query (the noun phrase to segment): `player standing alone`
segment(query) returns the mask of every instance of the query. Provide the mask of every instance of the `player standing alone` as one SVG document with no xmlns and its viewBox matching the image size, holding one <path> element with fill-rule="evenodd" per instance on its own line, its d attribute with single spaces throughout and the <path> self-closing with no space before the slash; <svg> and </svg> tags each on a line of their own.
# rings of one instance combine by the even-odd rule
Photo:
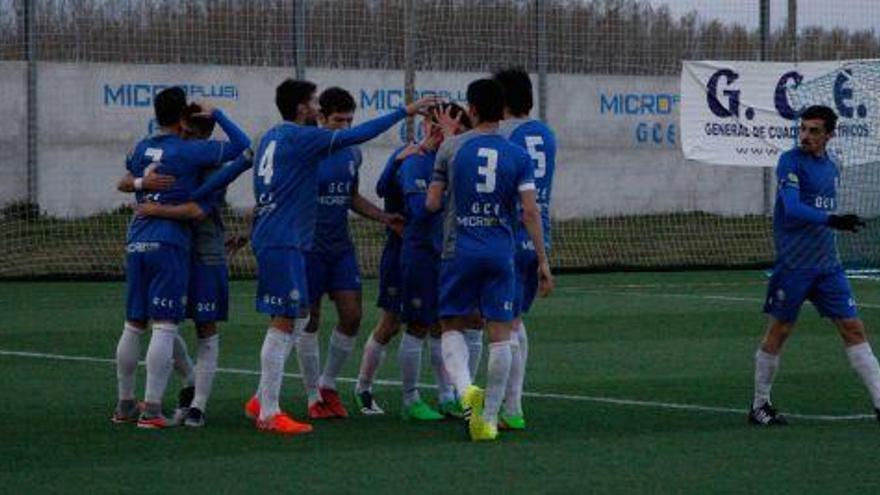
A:
<svg viewBox="0 0 880 495">
<path fill-rule="evenodd" d="M 757 425 L 784 425 L 788 421 L 771 405 L 770 393 L 783 345 L 793 330 L 800 308 L 808 298 L 823 317 L 831 319 L 843 340 L 850 363 L 868 389 L 880 420 L 880 366 L 867 340 L 863 323 L 857 314 L 856 304 L 837 251 L 835 230 L 856 232 L 865 224 L 854 214 L 840 215 L 830 214 L 836 207 L 836 186 L 839 175 L 838 167 L 828 156 L 825 147 L 834 134 L 837 118 L 833 110 L 824 106 L 812 106 L 801 113 L 800 146 L 785 153 L 780 157 L 777 167 L 778 192 L 774 215 L 774 237 L 777 259 L 768 287 L 764 311 L 769 315 L 767 330 L 762 343 L 755 356 L 755 391 L 749 421 Z"/>
<path fill-rule="evenodd" d="M 536 201 L 533 164 L 525 151 L 498 134 L 499 121 L 503 118 L 503 90 L 495 81 L 484 79 L 472 82 L 467 89 L 468 114 L 473 124 L 473 130 L 453 137 L 458 122 L 445 113 L 440 118 L 447 137 L 437 154 L 433 178 L 425 204 L 430 211 L 441 209 L 443 191 L 447 190 L 439 299 L 444 364 L 466 410 L 470 410 L 469 429 L 472 440 L 494 440 L 497 436 L 497 417 L 505 392 L 512 360 L 511 335 L 515 286 L 514 261 L 514 232 L 517 220 L 517 198 L 523 203 L 522 221 L 535 246 L 539 264 L 542 293 L 550 292 L 553 283 L 544 248 L 540 214 Z M 486 394 L 480 388 L 473 386 L 468 365 L 469 353 L 464 335 L 465 319 L 477 310 L 485 317 L 490 340 Z"/>
</svg>

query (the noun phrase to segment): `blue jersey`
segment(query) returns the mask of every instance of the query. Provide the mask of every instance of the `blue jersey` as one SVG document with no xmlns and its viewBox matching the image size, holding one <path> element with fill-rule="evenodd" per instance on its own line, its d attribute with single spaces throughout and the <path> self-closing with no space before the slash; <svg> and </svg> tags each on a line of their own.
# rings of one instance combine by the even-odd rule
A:
<svg viewBox="0 0 880 495">
<path fill-rule="evenodd" d="M 468 256 L 489 258 L 508 257 L 512 259 L 514 247 L 514 228 L 518 221 L 516 209 L 520 191 L 534 190 L 534 171 L 532 162 L 525 150 L 513 144 L 496 132 L 470 131 L 446 140 L 439 149 L 433 173 L 433 181 L 445 184 L 447 192 L 444 217 L 443 259 L 451 259 L 463 252 Z"/>
<path fill-rule="evenodd" d="M 403 237 L 404 244 L 411 247 L 433 249 L 439 254 L 442 247 L 443 223 L 442 214 L 427 211 L 425 204 L 428 186 L 432 178 L 436 152 L 427 152 L 407 157 L 399 167 L 397 175 L 397 182 L 405 197 L 406 202 L 404 215 L 406 219 Z"/>
<path fill-rule="evenodd" d="M 357 191 L 359 169 L 362 163 L 362 157 L 360 149 L 356 147 L 349 147 L 336 152 L 322 160 L 318 168 L 317 182 L 318 188 L 318 206 L 314 244 L 312 251 L 324 254 L 338 254 L 354 249 L 349 229 L 349 210 L 351 206 L 353 194 Z"/>
<path fill-rule="evenodd" d="M 383 199 L 384 210 L 389 213 L 403 214 L 405 211 L 405 200 L 403 192 L 397 179 L 397 173 L 401 164 L 396 158 L 405 147 L 403 146 L 394 151 L 389 157 L 377 182 L 376 189 L 376 195 Z M 390 228 L 386 228 L 387 237 L 386 242 L 399 242 L 400 238 Z"/>
<path fill-rule="evenodd" d="M 317 169 L 320 162 L 336 150 L 367 141 L 387 130 L 407 114 L 402 109 L 349 129 L 335 131 L 308 126 L 302 126 L 292 122 L 284 122 L 273 127 L 262 137 L 254 159 L 253 187 L 256 203 L 252 237 L 252 247 L 257 250 L 269 247 L 291 247 L 303 250 L 310 249 L 313 241 L 317 209 Z"/>
<path fill-rule="evenodd" d="M 533 162 L 537 204 L 541 213 L 543 232 L 543 238 L 546 249 L 550 249 L 551 239 L 551 199 L 557 149 L 555 135 L 549 127 L 541 121 L 530 119 L 508 119 L 500 123 L 500 133 L 514 143 L 526 150 Z M 518 231 L 518 247 L 527 246 L 535 249 L 523 226 Z"/>
<path fill-rule="evenodd" d="M 836 208 L 836 187 L 839 175 L 837 165 L 826 156 L 817 157 L 803 152 L 799 149 L 793 149 L 780 156 L 777 168 L 777 179 L 778 189 L 775 207 L 773 228 L 777 259 L 777 263 L 791 269 L 833 270 L 841 266 L 836 244 L 836 237 L 834 231 L 825 225 L 800 220 L 786 214 L 782 198 L 786 188 L 794 189 L 798 192 L 800 203 L 816 210 L 832 213 Z"/>
<path fill-rule="evenodd" d="M 230 160 L 239 154 L 243 147 L 213 140 L 184 140 L 175 134 L 165 133 L 157 133 L 139 142 L 128 157 L 126 167 L 135 178 L 141 178 L 146 174 L 146 169 L 152 165 L 157 173 L 173 176 L 175 180 L 174 185 L 166 191 L 150 193 L 145 191 L 136 192 L 136 197 L 138 204 L 148 200 L 161 203 L 180 203 L 186 201 L 199 184 L 202 171 L 207 168 L 215 167 L 224 161 Z M 163 218 L 135 216 L 129 225 L 127 242 L 161 242 L 189 249 L 191 238 L 191 229 L 187 223 Z"/>
</svg>

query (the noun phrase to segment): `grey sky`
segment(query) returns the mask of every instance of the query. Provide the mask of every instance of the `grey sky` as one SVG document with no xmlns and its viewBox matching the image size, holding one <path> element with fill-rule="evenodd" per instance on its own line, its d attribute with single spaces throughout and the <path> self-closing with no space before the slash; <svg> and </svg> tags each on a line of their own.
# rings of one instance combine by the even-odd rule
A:
<svg viewBox="0 0 880 495">
<path fill-rule="evenodd" d="M 799 29 L 809 26 L 821 26 L 826 28 L 841 27 L 857 30 L 880 28 L 880 0 L 798 0 L 798 23 Z M 696 10 L 701 18 L 706 19 L 718 18 L 728 22 L 741 24 L 751 28 L 757 28 L 759 21 L 759 0 L 647 0 L 654 6 L 668 5 L 676 16 L 684 14 L 691 10 Z M 787 10 L 788 0 L 770 0 L 772 28 L 784 26 L 787 21 Z"/>
</svg>

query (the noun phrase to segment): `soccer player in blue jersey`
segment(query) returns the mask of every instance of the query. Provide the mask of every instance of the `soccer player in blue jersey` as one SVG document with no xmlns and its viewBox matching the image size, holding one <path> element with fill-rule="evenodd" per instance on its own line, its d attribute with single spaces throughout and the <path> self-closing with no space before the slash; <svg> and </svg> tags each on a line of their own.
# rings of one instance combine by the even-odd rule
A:
<svg viewBox="0 0 880 495">
<path fill-rule="evenodd" d="M 401 233 L 390 228 L 386 228 L 386 239 L 379 264 L 379 292 L 377 304 L 381 311 L 380 318 L 364 346 L 355 392 L 355 399 L 361 413 L 365 415 L 384 415 L 384 411 L 374 398 L 372 391 L 372 384 L 385 355 L 385 347 L 400 330 L 401 296 L 400 254 L 402 242 Z M 405 157 L 412 153 L 418 152 L 418 144 L 412 144 L 397 149 L 390 155 L 377 182 L 376 194 L 383 199 L 385 213 L 401 214 L 405 211 L 403 193 L 395 179 L 400 165 Z"/>
<path fill-rule="evenodd" d="M 354 244 L 349 229 L 349 210 L 391 227 L 402 225 L 403 217 L 385 212 L 358 193 L 359 174 L 362 158 L 360 149 L 354 145 L 337 151 L 322 160 L 317 171 L 318 205 L 313 245 L 306 253 L 307 286 L 309 291 L 310 321 L 304 332 L 297 339 L 297 353 L 308 398 L 308 416 L 313 419 L 348 417 L 348 413 L 337 393 L 336 378 L 353 350 L 362 315 L 361 300 L 361 283 Z M 338 87 L 330 87 L 319 95 L 320 116 L 319 120 L 323 128 L 331 130 L 347 129 L 351 126 L 356 108 L 355 100 L 348 91 Z M 339 322 L 331 335 L 328 354 L 323 371 L 319 369 L 319 347 L 317 336 L 321 311 L 321 300 L 324 294 L 328 295 L 336 307 Z"/>
<path fill-rule="evenodd" d="M 418 152 L 409 154 L 399 167 L 396 181 L 404 194 L 406 222 L 401 253 L 402 299 L 403 306 L 402 317 L 407 327 L 401 339 L 398 356 L 402 382 L 403 402 L 402 415 L 404 419 L 427 420 L 440 420 L 446 415 L 460 418 L 462 411 L 443 363 L 439 324 L 437 294 L 438 290 L 443 230 L 443 221 L 441 213 L 428 211 L 425 206 L 428 185 L 431 181 L 437 150 L 443 140 L 443 132 L 432 118 L 426 118 L 424 122 L 425 140 L 420 144 Z M 431 358 L 438 390 L 438 412 L 421 399 L 417 386 L 421 367 L 421 359 L 424 340 L 429 335 Z M 458 134 L 469 128 L 469 120 L 461 106 L 449 103 L 432 110 L 432 114 L 449 113 L 450 117 L 459 121 Z"/>
<path fill-rule="evenodd" d="M 483 79 L 472 82 L 467 89 L 468 114 L 474 126 L 473 130 L 457 136 L 451 136 L 456 121 L 447 114 L 441 114 L 441 122 L 447 137 L 437 154 L 432 183 L 429 188 L 425 206 L 435 212 L 443 206 L 443 192 L 447 192 L 444 216 L 444 237 L 440 278 L 439 311 L 443 333 L 442 344 L 444 363 L 466 410 L 470 410 L 469 431 L 473 441 L 497 439 L 497 421 L 511 366 L 513 345 L 519 344 L 511 338 L 515 292 L 514 237 L 517 221 L 517 201 L 522 203 L 522 222 L 534 245 L 538 260 L 540 292 L 545 295 L 552 289 L 553 281 L 544 246 L 540 212 L 536 200 L 533 164 L 525 150 L 513 144 L 499 133 L 499 122 L 503 116 L 503 88 L 494 80 Z M 465 326 L 464 319 L 478 310 L 487 321 L 486 327 L 490 340 L 486 392 L 473 385 L 468 367 L 468 348 L 462 332 Z"/>
<path fill-rule="evenodd" d="M 436 98 L 425 98 L 389 114 L 348 129 L 332 130 L 315 127 L 318 110 L 315 84 L 307 81 L 286 80 L 276 89 L 276 104 L 284 121 L 270 129 L 263 136 L 256 151 L 253 184 L 256 203 L 251 244 L 258 262 L 257 310 L 271 317 L 261 352 L 261 377 L 257 397 L 253 397 L 245 406 L 246 415 L 256 416 L 256 425 L 260 430 L 289 435 L 311 431 L 311 426 L 295 421 L 280 409 L 278 401 L 285 363 L 294 343 L 293 333 L 301 334 L 308 324 L 308 292 L 304 252 L 312 248 L 317 210 L 317 170 L 321 160 L 337 150 L 367 141 L 379 135 L 407 116 L 414 114 L 432 104 Z"/>
<path fill-rule="evenodd" d="M 834 213 L 837 205 L 836 189 L 839 177 L 837 165 L 829 157 L 826 151 L 827 142 L 834 136 L 837 116 L 833 110 L 824 106 L 813 106 L 802 111 L 799 136 L 800 146 L 781 155 L 776 169 L 778 186 L 773 225 L 774 241 L 777 258 L 768 286 L 764 310 L 769 315 L 766 334 L 755 356 L 755 385 L 753 401 L 748 418 L 750 423 L 763 426 L 786 425 L 786 418 L 773 407 L 770 398 L 771 387 L 777 370 L 783 345 L 794 329 L 800 308 L 806 300 L 810 300 L 822 316 L 830 319 L 839 332 L 851 365 L 868 389 L 880 420 L 880 366 L 867 340 L 863 322 L 858 316 L 855 300 L 841 263 L 836 245 L 836 231 L 857 232 L 865 223 L 855 214 L 838 215 Z"/>
<path fill-rule="evenodd" d="M 550 207 L 556 155 L 556 138 L 551 128 L 539 120 L 528 118 L 533 105 L 532 85 L 528 74 L 523 68 L 510 68 L 495 72 L 492 78 L 502 86 L 505 96 L 505 108 L 504 119 L 500 125 L 500 133 L 514 143 L 526 150 L 533 162 L 536 198 L 541 214 L 545 249 L 549 252 L 551 245 L 551 228 Z M 533 243 L 529 239 L 521 223 L 516 232 L 516 295 L 514 303 L 514 321 L 511 339 L 518 341 L 519 346 L 513 346 L 514 354 L 504 402 L 504 410 L 500 416 L 499 427 L 503 429 L 525 429 L 526 424 L 522 407 L 522 396 L 528 353 L 528 341 L 523 316 L 529 311 L 538 289 L 538 260 Z"/>
<path fill-rule="evenodd" d="M 138 420 L 138 426 L 145 428 L 164 428 L 168 423 L 161 411 L 162 399 L 172 366 L 172 356 L 179 323 L 185 312 L 191 230 L 187 223 L 169 219 L 136 215 L 128 227 L 126 270 L 127 295 L 126 323 L 117 347 L 118 402 L 113 420 L 128 420 L 134 416 L 137 406 L 134 397 L 134 378 L 140 351 L 140 337 L 148 320 L 152 321 L 152 335 L 146 356 L 147 376 L 144 409 Z M 172 176 L 175 182 L 167 191 L 147 194 L 141 190 L 135 195 L 139 204 L 148 199 L 162 203 L 183 202 L 196 187 L 202 171 L 237 157 L 249 144 L 248 137 L 219 110 L 204 109 L 221 125 L 231 141 L 199 140 L 184 141 L 181 137 L 181 116 L 187 101 L 182 88 L 174 87 L 162 91 L 155 96 L 154 103 L 159 132 L 139 142 L 128 156 L 127 169 L 135 178 L 136 186 L 141 186 L 143 178 L 149 167 L 160 174 Z"/>
<path fill-rule="evenodd" d="M 188 292 L 187 315 L 195 323 L 198 340 L 196 365 L 193 370 L 184 345 L 181 340 L 174 348 L 175 368 L 190 369 L 189 387 L 183 388 L 176 418 L 186 426 L 199 427 L 204 426 L 204 415 L 216 372 L 219 348 L 218 322 L 228 320 L 228 271 L 226 257 L 225 227 L 222 218 L 221 211 L 225 198 L 225 189 L 206 195 L 207 199 L 178 205 L 166 205 L 150 202 L 139 205 L 140 214 L 183 220 L 193 220 L 193 239 Z M 203 112 L 199 105 L 191 104 L 184 110 L 182 136 L 186 139 L 209 139 L 215 127 L 214 120 L 198 115 Z M 239 160 L 248 160 L 250 153 L 247 149 Z M 205 171 L 204 177 L 216 173 L 216 169 Z"/>
</svg>

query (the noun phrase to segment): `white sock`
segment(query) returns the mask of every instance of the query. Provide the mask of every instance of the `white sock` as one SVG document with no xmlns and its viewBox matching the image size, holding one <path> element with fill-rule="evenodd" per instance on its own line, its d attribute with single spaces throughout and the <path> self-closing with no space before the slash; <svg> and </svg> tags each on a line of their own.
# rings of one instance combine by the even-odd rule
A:
<svg viewBox="0 0 880 495">
<path fill-rule="evenodd" d="M 438 399 L 438 403 L 442 403 L 455 400 L 455 392 L 443 361 L 441 337 L 430 337 L 429 344 L 431 356 L 431 364 L 433 368 L 435 379 L 437 385 Z"/>
<path fill-rule="evenodd" d="M 309 407 L 320 400 L 318 389 L 318 385 L 320 369 L 319 345 L 317 332 L 310 333 L 304 332 L 297 332 L 298 336 L 296 346 L 298 359 L 303 381 L 308 398 Z"/>
<path fill-rule="evenodd" d="M 259 387 L 260 413 L 260 420 L 266 420 L 280 412 L 279 398 L 283 377 L 285 363 L 291 348 L 289 343 L 291 335 L 275 328 L 269 326 L 261 350 L 261 374 Z"/>
<path fill-rule="evenodd" d="M 483 329 L 466 329 L 464 332 L 464 336 L 469 350 L 468 359 L 468 367 L 470 372 L 471 382 L 475 381 L 478 372 L 483 350 Z"/>
<path fill-rule="evenodd" d="M 853 368 L 858 374 L 867 388 L 870 394 L 875 408 L 880 409 L 880 366 L 868 342 L 863 343 L 846 348 L 846 353 Z"/>
<path fill-rule="evenodd" d="M 155 323 L 152 327 L 152 335 L 146 355 L 146 362 L 147 376 L 146 381 L 145 402 L 156 405 L 161 404 L 173 366 L 173 348 L 178 329 L 177 325 L 172 323 Z"/>
<path fill-rule="evenodd" d="M 136 373 L 138 362 L 140 355 L 140 342 L 143 331 L 127 323 L 126 323 L 117 345 L 116 356 L 118 388 L 118 400 L 135 400 L 135 387 Z"/>
<path fill-rule="evenodd" d="M 462 397 L 467 389 L 472 383 L 468 366 L 468 346 L 462 333 L 457 331 L 447 331 L 442 333 L 441 338 L 442 351 L 444 364 L 450 379 L 454 385 L 458 396 Z"/>
<path fill-rule="evenodd" d="M 342 368 L 352 352 L 356 341 L 355 337 L 346 335 L 336 328 L 331 335 L 328 354 L 324 369 L 319 381 L 319 387 L 336 390 L 336 380 Z"/>
<path fill-rule="evenodd" d="M 511 348 L 513 356 L 507 386 L 504 402 L 504 408 L 506 414 L 513 415 L 523 415 L 522 402 L 522 397 L 528 352 L 528 341 L 525 326 L 522 324 L 511 333 Z"/>
<path fill-rule="evenodd" d="M 196 407 L 205 413 L 207 401 L 210 395 L 218 361 L 219 347 L 219 335 L 215 334 L 205 338 L 199 338 L 197 346 L 197 360 L 195 370 L 195 392 L 192 407 Z"/>
<path fill-rule="evenodd" d="M 483 418 L 488 422 L 492 424 L 497 424 L 498 413 L 507 388 L 507 383 L 511 368 L 512 354 L 510 340 L 501 342 L 494 342 L 489 344 L 489 353 L 487 375 L 487 382 L 483 414 Z"/>
<path fill-rule="evenodd" d="M 779 365 L 780 359 L 779 355 L 770 354 L 765 352 L 759 348 L 755 356 L 755 385 L 753 403 L 752 408 L 756 409 L 770 402 L 770 394 L 774 378 Z"/>
<path fill-rule="evenodd" d="M 178 332 L 175 336 L 173 351 L 173 363 L 174 369 L 180 377 L 184 387 L 189 387 L 194 385 L 194 370 L 192 361 L 189 355 L 186 342 Z"/>
<path fill-rule="evenodd" d="M 378 370 L 385 356 L 385 346 L 379 342 L 371 335 L 364 347 L 356 388 L 356 393 L 360 393 L 366 390 L 371 390 L 373 381 Z"/>
<path fill-rule="evenodd" d="M 399 366 L 401 374 L 403 397 L 404 406 L 408 406 L 420 399 L 418 388 L 418 383 L 421 367 L 421 360 L 423 344 L 423 340 L 416 337 L 405 331 L 400 342 L 398 353 Z"/>
</svg>

